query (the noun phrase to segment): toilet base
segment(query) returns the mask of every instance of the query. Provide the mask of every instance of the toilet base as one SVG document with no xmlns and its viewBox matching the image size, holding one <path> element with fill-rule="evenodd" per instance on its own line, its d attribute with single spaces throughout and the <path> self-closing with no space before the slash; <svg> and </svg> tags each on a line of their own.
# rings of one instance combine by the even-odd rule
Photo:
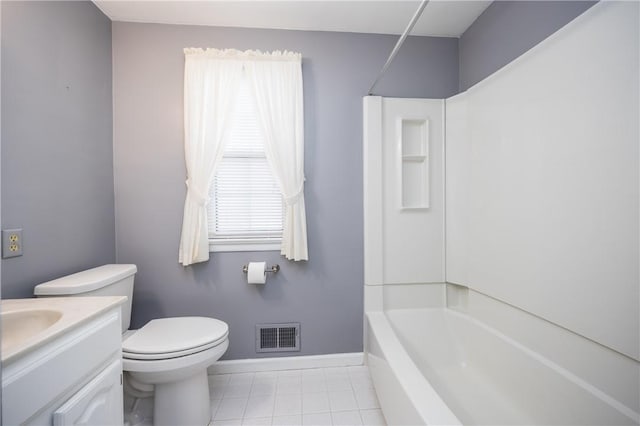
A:
<svg viewBox="0 0 640 426">
<path fill-rule="evenodd" d="M 173 426 L 186 425 L 193 426 L 198 425 L 207 426 L 211 419 L 211 414 L 207 373 L 205 369 L 188 378 L 175 382 L 155 384 L 154 403 L 154 426 Z"/>
</svg>

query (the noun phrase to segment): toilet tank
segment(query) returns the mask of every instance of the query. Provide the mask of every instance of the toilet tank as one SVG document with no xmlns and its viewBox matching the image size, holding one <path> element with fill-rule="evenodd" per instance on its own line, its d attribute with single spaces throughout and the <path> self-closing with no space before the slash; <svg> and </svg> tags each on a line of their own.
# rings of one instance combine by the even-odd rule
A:
<svg viewBox="0 0 640 426">
<path fill-rule="evenodd" d="M 122 332 L 124 333 L 130 326 L 134 276 L 137 270 L 136 264 L 109 264 L 79 272 L 37 285 L 34 290 L 34 294 L 38 297 L 68 297 L 81 296 L 85 297 L 102 296 L 125 296 L 129 299 L 122 306 Z"/>
</svg>

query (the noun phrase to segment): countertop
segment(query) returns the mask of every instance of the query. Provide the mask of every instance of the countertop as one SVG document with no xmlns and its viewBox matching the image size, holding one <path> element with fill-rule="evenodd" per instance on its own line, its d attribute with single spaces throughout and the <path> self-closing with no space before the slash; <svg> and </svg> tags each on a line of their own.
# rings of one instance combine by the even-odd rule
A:
<svg viewBox="0 0 640 426">
<path fill-rule="evenodd" d="M 2 336 L 1 361 L 5 363 L 12 361 L 36 349 L 73 329 L 86 323 L 93 318 L 117 306 L 121 305 L 127 301 L 127 296 L 104 296 L 100 297 L 54 297 L 0 300 L 0 311 L 2 315 L 14 312 L 37 310 L 56 311 L 61 313 L 60 318 L 47 328 L 26 339 L 15 342 L 10 342 Z M 7 324 L 3 324 L 3 335 L 5 332 Z"/>
</svg>

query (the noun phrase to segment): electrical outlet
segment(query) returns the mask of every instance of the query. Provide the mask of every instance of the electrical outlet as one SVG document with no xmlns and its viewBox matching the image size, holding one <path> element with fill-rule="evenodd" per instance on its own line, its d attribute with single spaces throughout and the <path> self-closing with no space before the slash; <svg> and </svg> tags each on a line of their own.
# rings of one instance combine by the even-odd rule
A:
<svg viewBox="0 0 640 426">
<path fill-rule="evenodd" d="M 23 248 L 22 229 L 8 229 L 6 230 L 2 230 L 2 258 L 9 258 L 13 257 L 22 256 L 23 252 Z"/>
</svg>

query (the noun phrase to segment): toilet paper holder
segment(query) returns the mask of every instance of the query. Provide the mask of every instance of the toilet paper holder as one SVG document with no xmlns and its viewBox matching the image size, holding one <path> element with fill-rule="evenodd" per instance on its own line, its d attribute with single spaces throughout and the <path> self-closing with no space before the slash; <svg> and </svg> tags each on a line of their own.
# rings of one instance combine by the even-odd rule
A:
<svg viewBox="0 0 640 426">
<path fill-rule="evenodd" d="M 280 269 L 280 267 L 277 263 L 269 268 L 266 269 L 265 272 L 277 273 Z M 243 265 L 243 267 L 242 269 L 244 273 L 248 273 L 248 265 Z"/>
</svg>

